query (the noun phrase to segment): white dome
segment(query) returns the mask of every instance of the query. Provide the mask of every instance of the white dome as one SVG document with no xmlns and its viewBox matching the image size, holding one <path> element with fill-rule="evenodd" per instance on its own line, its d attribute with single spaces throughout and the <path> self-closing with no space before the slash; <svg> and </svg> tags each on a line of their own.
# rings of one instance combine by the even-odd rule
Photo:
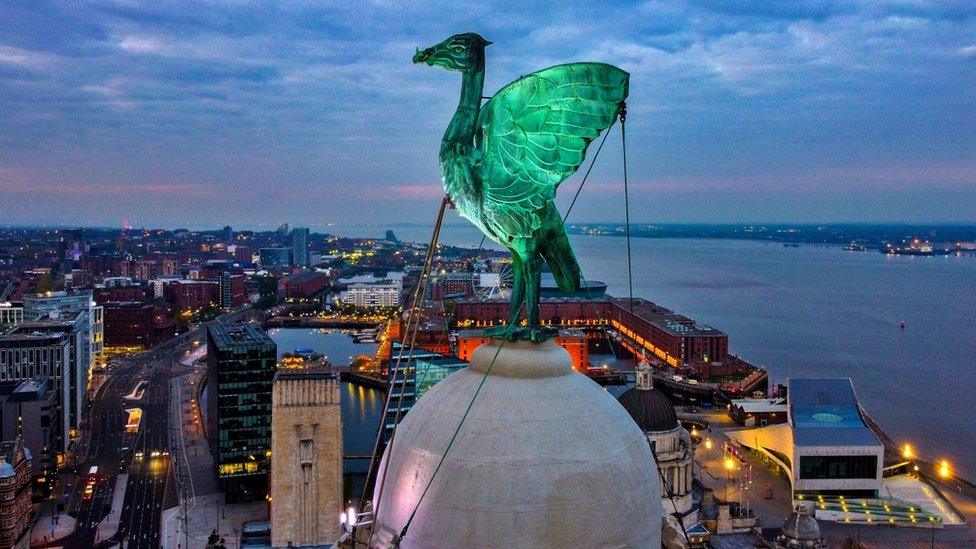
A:
<svg viewBox="0 0 976 549">
<path fill-rule="evenodd" d="M 607 392 L 585 376 L 573 371 L 569 354 L 550 340 L 543 343 L 509 342 L 503 346 L 471 410 L 399 546 L 414 547 L 660 547 L 662 509 L 660 480 L 647 440 L 621 405 Z M 452 374 L 426 393 L 403 419 L 381 463 L 374 501 L 379 501 L 374 527 L 374 545 L 387 546 L 399 534 L 416 505 L 499 347 L 497 340 L 477 348 L 469 367 Z"/>
</svg>

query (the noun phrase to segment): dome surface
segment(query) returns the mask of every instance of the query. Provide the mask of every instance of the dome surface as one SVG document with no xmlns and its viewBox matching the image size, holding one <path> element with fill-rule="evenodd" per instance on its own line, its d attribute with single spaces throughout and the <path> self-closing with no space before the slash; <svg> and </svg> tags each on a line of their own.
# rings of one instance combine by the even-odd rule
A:
<svg viewBox="0 0 976 549">
<path fill-rule="evenodd" d="M 630 415 L 643 432 L 656 432 L 673 430 L 679 426 L 678 420 L 674 406 L 663 393 L 655 389 L 644 389 L 636 387 L 626 391 L 618 397 L 618 401 Z"/>
<path fill-rule="evenodd" d="M 399 545 L 403 547 L 660 547 L 662 507 L 660 479 L 646 438 L 607 392 L 583 375 L 573 371 L 569 354 L 550 340 L 542 343 L 506 342 L 491 341 L 475 350 L 470 366 L 454 373 L 429 390 L 405 416 L 381 462 L 374 497 L 374 546 L 391 546 L 416 508 L 415 516 Z M 431 478 L 483 379 L 484 384 L 432 483 Z M 417 506 L 429 482 L 429 490 Z"/>
<path fill-rule="evenodd" d="M 780 536 L 789 546 L 808 547 L 819 547 L 822 543 L 822 537 L 819 524 L 808 505 L 799 502 L 784 522 Z"/>
</svg>

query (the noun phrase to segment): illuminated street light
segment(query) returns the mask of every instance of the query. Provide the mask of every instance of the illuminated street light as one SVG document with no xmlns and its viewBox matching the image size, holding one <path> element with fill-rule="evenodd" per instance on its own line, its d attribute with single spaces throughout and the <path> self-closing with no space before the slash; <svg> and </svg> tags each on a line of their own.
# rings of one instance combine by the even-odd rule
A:
<svg viewBox="0 0 976 549">
<path fill-rule="evenodd" d="M 735 469 L 734 460 L 730 457 L 726 457 L 724 460 L 724 467 L 730 472 Z"/>
<path fill-rule="evenodd" d="M 947 460 L 941 460 L 939 466 L 938 473 L 941 478 L 946 479 L 951 476 L 951 471 L 949 463 Z"/>
<path fill-rule="evenodd" d="M 907 443 L 902 446 L 902 455 L 905 460 L 911 460 L 914 456 L 913 449 L 910 444 Z"/>
</svg>

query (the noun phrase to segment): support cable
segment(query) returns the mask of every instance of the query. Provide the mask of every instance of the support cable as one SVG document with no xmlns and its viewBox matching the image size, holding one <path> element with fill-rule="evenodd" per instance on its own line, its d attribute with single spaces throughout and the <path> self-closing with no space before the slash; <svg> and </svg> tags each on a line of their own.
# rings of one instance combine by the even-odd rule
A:
<svg viewBox="0 0 976 549">
<path fill-rule="evenodd" d="M 627 258 L 630 313 L 633 317 L 634 311 L 633 279 L 632 266 L 631 231 L 629 208 L 629 199 L 628 176 L 627 156 L 625 122 L 626 118 L 626 106 L 622 103 L 620 109 L 622 154 L 623 159 L 624 192 L 627 253 Z"/>
<path fill-rule="evenodd" d="M 444 452 L 441 456 L 433 472 L 415 506 L 401 530 L 398 540 L 403 540 L 414 518 L 447 456 L 458 436 L 499 355 L 511 334 L 513 328 L 516 324 L 512 323 L 507 326 L 505 335 L 502 339 L 498 347 L 465 411 Z"/>
<path fill-rule="evenodd" d="M 409 346 L 411 358 L 407 359 L 408 367 L 411 362 L 412 354 L 416 341 L 416 333 L 420 320 L 419 307 L 426 287 L 436 250 L 443 218 L 449 200 L 446 196 L 442 201 L 425 259 L 423 268 L 412 298 L 403 339 L 404 343 L 410 338 Z M 391 382 L 383 410 L 366 478 L 360 503 L 360 512 L 362 512 L 367 499 L 370 483 L 375 481 L 374 474 L 378 467 L 377 461 L 380 457 L 387 418 L 395 384 Z M 397 409 L 393 429 L 388 445 L 392 447 L 401 408 L 406 381 L 406 372 L 401 369 L 404 352 L 407 347 L 401 344 L 394 367 L 393 382 L 398 372 L 401 376 Z M 382 483 L 373 504 L 373 514 L 376 515 L 382 494 Z"/>
</svg>

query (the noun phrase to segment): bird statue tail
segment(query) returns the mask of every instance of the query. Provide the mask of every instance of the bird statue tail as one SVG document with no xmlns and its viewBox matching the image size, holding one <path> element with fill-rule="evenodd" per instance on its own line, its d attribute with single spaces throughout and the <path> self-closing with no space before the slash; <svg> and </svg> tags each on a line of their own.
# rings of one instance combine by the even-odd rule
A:
<svg viewBox="0 0 976 549">
<path fill-rule="evenodd" d="M 570 245 L 568 238 L 564 230 L 560 230 L 557 234 L 548 240 L 542 254 L 548 265 L 560 290 L 565 293 L 576 293 L 580 288 L 581 270 Z"/>
</svg>

